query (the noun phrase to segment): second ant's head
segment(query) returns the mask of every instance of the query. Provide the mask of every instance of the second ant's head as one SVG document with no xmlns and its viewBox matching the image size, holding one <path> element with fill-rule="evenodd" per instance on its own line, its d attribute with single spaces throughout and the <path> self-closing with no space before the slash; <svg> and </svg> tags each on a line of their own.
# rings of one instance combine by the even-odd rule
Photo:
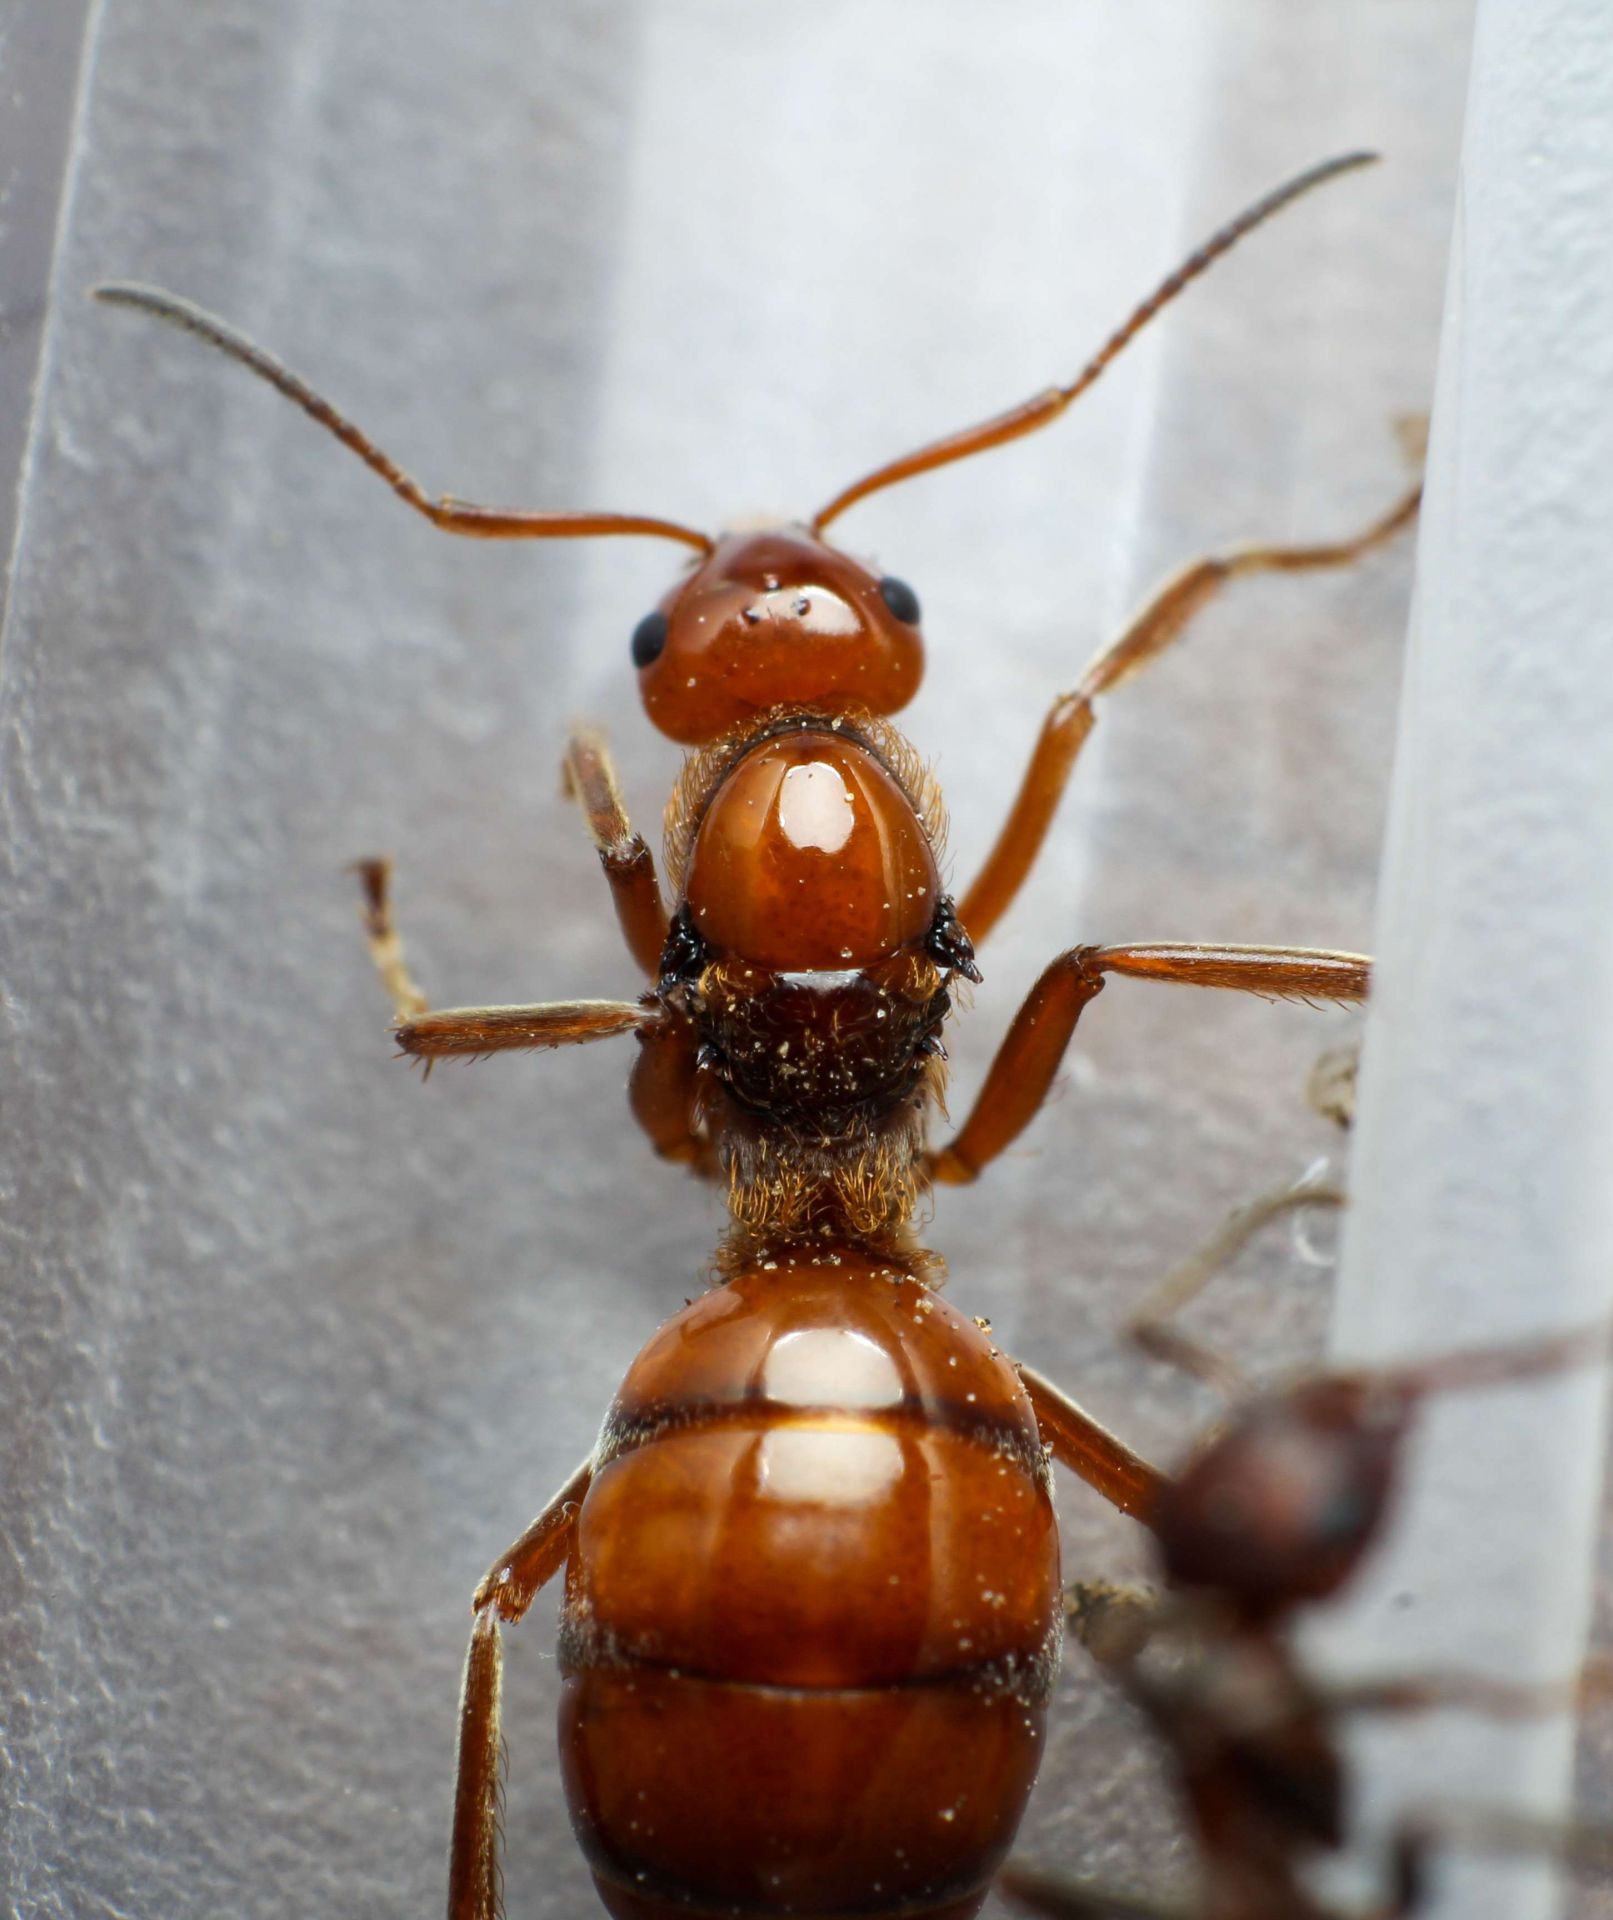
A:
<svg viewBox="0 0 1613 1920">
<path fill-rule="evenodd" d="M 904 581 L 874 572 L 801 525 L 725 535 L 687 572 L 634 631 L 631 650 L 646 711 L 658 729 L 683 745 L 706 745 L 740 722 L 779 706 L 822 706 L 832 712 L 852 705 L 884 717 L 904 707 L 919 687 L 924 667 L 919 601 Z"/>
<path fill-rule="evenodd" d="M 1216 1593 L 1254 1622 L 1270 1621 L 1295 1607 L 1329 1597 L 1346 1583 L 1377 1536 L 1389 1507 L 1400 1450 L 1415 1408 L 1414 1396 L 1368 1376 L 1323 1376 L 1253 1402 L 1191 1459 L 1169 1486 L 1159 1517 L 1160 1547 L 1169 1578 L 1178 1586 Z"/>
<path fill-rule="evenodd" d="M 1524 1384 L 1606 1358 L 1613 1327 L 1599 1320 L 1585 1326 L 1374 1371 L 1322 1375 L 1250 1402 L 1184 1466 L 1163 1495 L 1157 1526 L 1162 1557 L 1173 1584 L 1218 1595 L 1254 1624 L 1269 1624 L 1294 1608 L 1333 1596 L 1352 1576 L 1388 1517 L 1407 1433 L 1429 1395 Z"/>
</svg>

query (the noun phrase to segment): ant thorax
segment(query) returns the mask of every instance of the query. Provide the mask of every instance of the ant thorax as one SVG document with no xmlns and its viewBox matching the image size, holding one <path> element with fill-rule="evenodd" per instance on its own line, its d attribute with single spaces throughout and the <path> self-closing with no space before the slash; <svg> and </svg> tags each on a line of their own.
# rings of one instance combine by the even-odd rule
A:
<svg viewBox="0 0 1613 1920">
<path fill-rule="evenodd" d="M 657 994 L 670 1019 L 687 1024 L 699 1106 L 727 1185 L 729 1208 L 747 1246 L 788 1245 L 830 1237 L 893 1253 L 907 1250 L 907 1229 L 925 1183 L 922 1166 L 927 1114 L 940 1095 L 944 1057 L 939 1038 L 955 973 L 976 978 L 971 948 L 941 887 L 937 855 L 944 827 L 935 788 L 896 729 L 865 714 L 847 717 L 786 708 L 739 727 L 690 761 L 668 814 L 667 864 L 682 897 L 666 947 Z"/>
</svg>

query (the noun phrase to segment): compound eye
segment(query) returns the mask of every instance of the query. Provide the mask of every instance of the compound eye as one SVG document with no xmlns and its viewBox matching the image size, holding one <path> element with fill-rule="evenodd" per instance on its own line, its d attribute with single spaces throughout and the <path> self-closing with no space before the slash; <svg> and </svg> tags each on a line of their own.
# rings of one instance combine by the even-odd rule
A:
<svg viewBox="0 0 1613 1920">
<path fill-rule="evenodd" d="M 879 582 L 879 592 L 887 607 L 896 618 L 905 624 L 917 626 L 921 618 L 920 602 L 914 590 L 905 582 L 893 576 L 885 576 Z"/>
<path fill-rule="evenodd" d="M 650 666 L 661 654 L 668 638 L 669 626 L 667 616 L 660 610 L 643 617 L 634 630 L 631 642 L 631 654 L 635 666 L 641 669 Z"/>
</svg>

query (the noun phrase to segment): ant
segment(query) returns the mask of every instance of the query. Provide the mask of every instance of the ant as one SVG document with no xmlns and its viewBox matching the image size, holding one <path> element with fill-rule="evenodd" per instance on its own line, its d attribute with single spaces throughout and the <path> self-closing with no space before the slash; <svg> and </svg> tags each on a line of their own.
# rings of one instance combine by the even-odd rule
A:
<svg viewBox="0 0 1613 1920">
<path fill-rule="evenodd" d="M 219 321 L 169 294 L 124 284 L 96 291 L 194 331 L 296 401 L 438 528 L 478 538 L 646 535 L 692 549 L 690 565 L 632 633 L 631 654 L 648 718 L 690 752 L 666 811 L 667 905 L 649 848 L 629 823 L 602 737 L 575 733 L 564 770 L 598 850 L 628 951 L 651 983 L 640 999 L 434 1011 L 411 978 L 392 918 L 388 863 L 361 862 L 369 937 L 403 1053 L 422 1062 L 635 1036 L 630 1108 L 657 1152 L 724 1187 L 731 1223 L 715 1259 L 721 1283 L 667 1323 L 632 1364 L 592 1453 L 478 1585 L 462 1700 L 449 1878 L 450 1916 L 489 1920 L 499 1912 L 500 1633 L 563 1568 L 561 1760 L 573 1822 L 606 1907 L 620 1920 L 685 1913 L 884 1913 L 968 1920 L 1007 1853 L 1034 1779 L 1063 1624 L 1048 1453 L 1144 1525 L 1155 1523 L 1165 1486 L 1157 1471 L 935 1293 L 940 1262 L 917 1243 L 914 1219 L 932 1183 L 969 1183 L 1015 1140 L 1041 1107 L 1081 1013 L 1113 974 L 1314 1001 L 1363 998 L 1371 967 L 1360 955 L 1305 949 L 1168 944 L 1074 948 L 1051 962 L 1015 1019 L 967 1119 L 944 1146 L 926 1144 L 945 1075 L 941 1034 L 956 983 L 980 979 L 974 954 L 1025 882 L 1104 696 L 1182 636 L 1194 615 L 1237 577 L 1348 566 L 1411 524 L 1417 490 L 1353 538 L 1325 545 L 1253 547 L 1198 561 L 1167 583 L 1050 710 L 994 850 L 958 902 L 942 887 L 940 793 L 889 718 L 912 698 L 924 669 L 918 595 L 824 537 L 847 510 L 882 489 L 1038 430 L 1062 415 L 1149 320 L 1246 234 L 1309 190 L 1374 158 L 1353 153 L 1312 168 L 1250 206 L 1161 283 L 1071 382 L 876 469 L 802 523 L 715 536 L 651 515 L 503 510 L 430 494 L 308 384 Z"/>
<path fill-rule="evenodd" d="M 1163 1490 L 1153 1523 L 1165 1597 L 1099 1582 L 1076 1583 L 1065 1595 L 1073 1632 L 1119 1680 L 1159 1737 L 1177 1776 L 1199 1860 L 1198 1886 L 1189 1907 L 1012 1866 L 998 1884 L 1014 1903 L 1049 1920 L 1165 1920 L 1338 1920 L 1306 1883 L 1310 1864 L 1347 1844 L 1350 1785 L 1340 1731 L 1347 1715 L 1460 1708 L 1502 1718 L 1558 1710 L 1607 1683 L 1605 1662 L 1588 1664 L 1576 1687 L 1526 1687 L 1459 1673 L 1329 1684 L 1307 1673 L 1291 1638 L 1305 1612 L 1339 1594 L 1380 1539 L 1396 1499 L 1406 1443 L 1429 1396 L 1525 1382 L 1601 1358 L 1609 1335 L 1605 1325 L 1398 1367 L 1316 1374 L 1277 1390 L 1248 1393 L 1236 1365 L 1169 1327 L 1168 1321 L 1263 1223 L 1290 1209 L 1341 1204 L 1335 1191 L 1308 1179 L 1236 1213 L 1216 1237 L 1166 1279 L 1126 1327 L 1132 1342 L 1240 1400 L 1229 1421 L 1202 1442 Z M 1427 1895 L 1429 1851 L 1456 1840 L 1491 1851 L 1539 1853 L 1604 1871 L 1613 1863 L 1613 1834 L 1484 1809 L 1437 1808 L 1406 1821 L 1392 1837 L 1385 1890 L 1372 1920 L 1399 1920 L 1418 1911 Z"/>
</svg>

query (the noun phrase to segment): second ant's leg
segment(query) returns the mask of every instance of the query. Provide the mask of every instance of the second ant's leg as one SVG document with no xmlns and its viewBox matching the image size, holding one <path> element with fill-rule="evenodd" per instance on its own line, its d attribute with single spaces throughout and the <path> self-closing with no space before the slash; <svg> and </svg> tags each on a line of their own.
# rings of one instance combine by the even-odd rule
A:
<svg viewBox="0 0 1613 1920">
<path fill-rule="evenodd" d="M 1262 1195 L 1233 1212 L 1212 1238 L 1172 1269 L 1127 1320 L 1126 1334 L 1143 1352 L 1194 1376 L 1233 1401 L 1247 1389 L 1244 1373 L 1234 1362 L 1170 1324 L 1267 1223 L 1287 1213 L 1313 1207 L 1337 1210 L 1348 1202 L 1344 1187 L 1323 1177 L 1323 1162 L 1292 1185 Z M 1353 1046 L 1324 1053 L 1315 1064 L 1307 1088 L 1311 1106 L 1346 1129 L 1352 1123 L 1358 1049 Z"/>
<path fill-rule="evenodd" d="M 1613 1869 L 1613 1829 L 1583 1821 L 1561 1820 L 1508 1808 L 1439 1804 L 1410 1815 L 1393 1834 L 1390 1849 L 1390 1896 L 1381 1912 L 1385 1920 L 1392 1920 L 1421 1911 L 1428 1892 L 1428 1857 L 1436 1850 L 1458 1849 L 1495 1856 L 1536 1857 L 1550 1860 L 1569 1871 L 1605 1876 Z"/>
<path fill-rule="evenodd" d="M 1356 1001 L 1365 997 L 1370 983 L 1370 962 L 1362 956 L 1323 950 L 1162 943 L 1145 946 L 1076 948 L 1056 959 L 1036 982 L 1004 1040 L 970 1114 L 950 1144 L 930 1154 L 930 1177 L 946 1184 L 968 1183 L 1018 1136 L 1042 1105 L 1084 1007 L 1102 990 L 1106 973 L 1248 992 L 1265 997 L 1317 1001 Z"/>
<path fill-rule="evenodd" d="M 1313 1110 L 1345 1131 L 1353 1127 L 1356 1108 L 1360 1053 L 1359 1044 L 1354 1044 L 1322 1053 L 1313 1067 L 1307 1086 L 1307 1099 Z"/>
<path fill-rule="evenodd" d="M 610 888 L 618 920 L 630 952 L 648 978 L 657 978 L 670 920 L 661 897 L 653 856 L 643 838 L 632 829 L 621 796 L 605 737 L 591 729 L 581 729 L 570 738 L 564 765 L 566 790 L 580 803 Z"/>
<path fill-rule="evenodd" d="M 1015 1363 L 1032 1405 L 1042 1439 L 1055 1458 L 1127 1515 L 1151 1527 L 1167 1481 L 1166 1476 L 1149 1464 L 1048 1381 L 1028 1367 Z"/>
<path fill-rule="evenodd" d="M 1605 1690 L 1606 1674 L 1594 1660 L 1573 1679 L 1538 1682 L 1516 1681 L 1465 1671 L 1431 1671 L 1408 1676 L 1386 1675 L 1334 1682 L 1314 1690 L 1325 1710 L 1336 1713 L 1415 1714 L 1455 1710 L 1468 1712 L 1497 1721 L 1526 1720 L 1566 1713 L 1597 1699 Z"/>
<path fill-rule="evenodd" d="M 476 1613 L 462 1687 L 447 1904 L 448 1920 L 499 1920 L 502 1904 L 498 1853 L 501 1749 L 500 1712 L 502 1665 L 498 1620 L 518 1621 L 538 1591 L 563 1565 L 578 1510 L 591 1478 L 591 1459 L 576 1471 L 517 1542 L 494 1565 L 478 1587 L 474 1602 Z"/>
<path fill-rule="evenodd" d="M 1047 716 L 1008 818 L 980 873 L 959 903 L 957 916 L 977 948 L 1010 906 L 1036 858 L 1095 719 L 1093 702 L 1168 648 L 1230 580 L 1255 573 L 1312 571 L 1348 565 L 1393 537 L 1415 518 L 1421 495 L 1420 485 L 1355 537 L 1335 544 L 1285 547 L 1255 546 L 1194 562 L 1164 585 L 1130 624 L 1094 658 L 1075 690 L 1057 699 Z"/>
<path fill-rule="evenodd" d="M 1102 1666 L 1124 1669 L 1134 1665 L 1169 1614 L 1169 1606 L 1157 1590 L 1133 1584 L 1119 1584 L 1102 1580 L 1072 1581 L 1064 1588 L 1063 1603 L 1067 1632 Z"/>
<path fill-rule="evenodd" d="M 1234 1400 L 1239 1397 L 1247 1387 L 1243 1371 L 1234 1363 L 1173 1326 L 1172 1321 L 1266 1224 L 1286 1213 L 1310 1207 L 1338 1209 L 1347 1201 L 1343 1188 L 1309 1174 L 1289 1187 L 1261 1196 L 1230 1214 L 1218 1233 L 1172 1270 L 1129 1318 L 1125 1330 L 1135 1344 L 1154 1358 L 1179 1367 Z"/>
</svg>

